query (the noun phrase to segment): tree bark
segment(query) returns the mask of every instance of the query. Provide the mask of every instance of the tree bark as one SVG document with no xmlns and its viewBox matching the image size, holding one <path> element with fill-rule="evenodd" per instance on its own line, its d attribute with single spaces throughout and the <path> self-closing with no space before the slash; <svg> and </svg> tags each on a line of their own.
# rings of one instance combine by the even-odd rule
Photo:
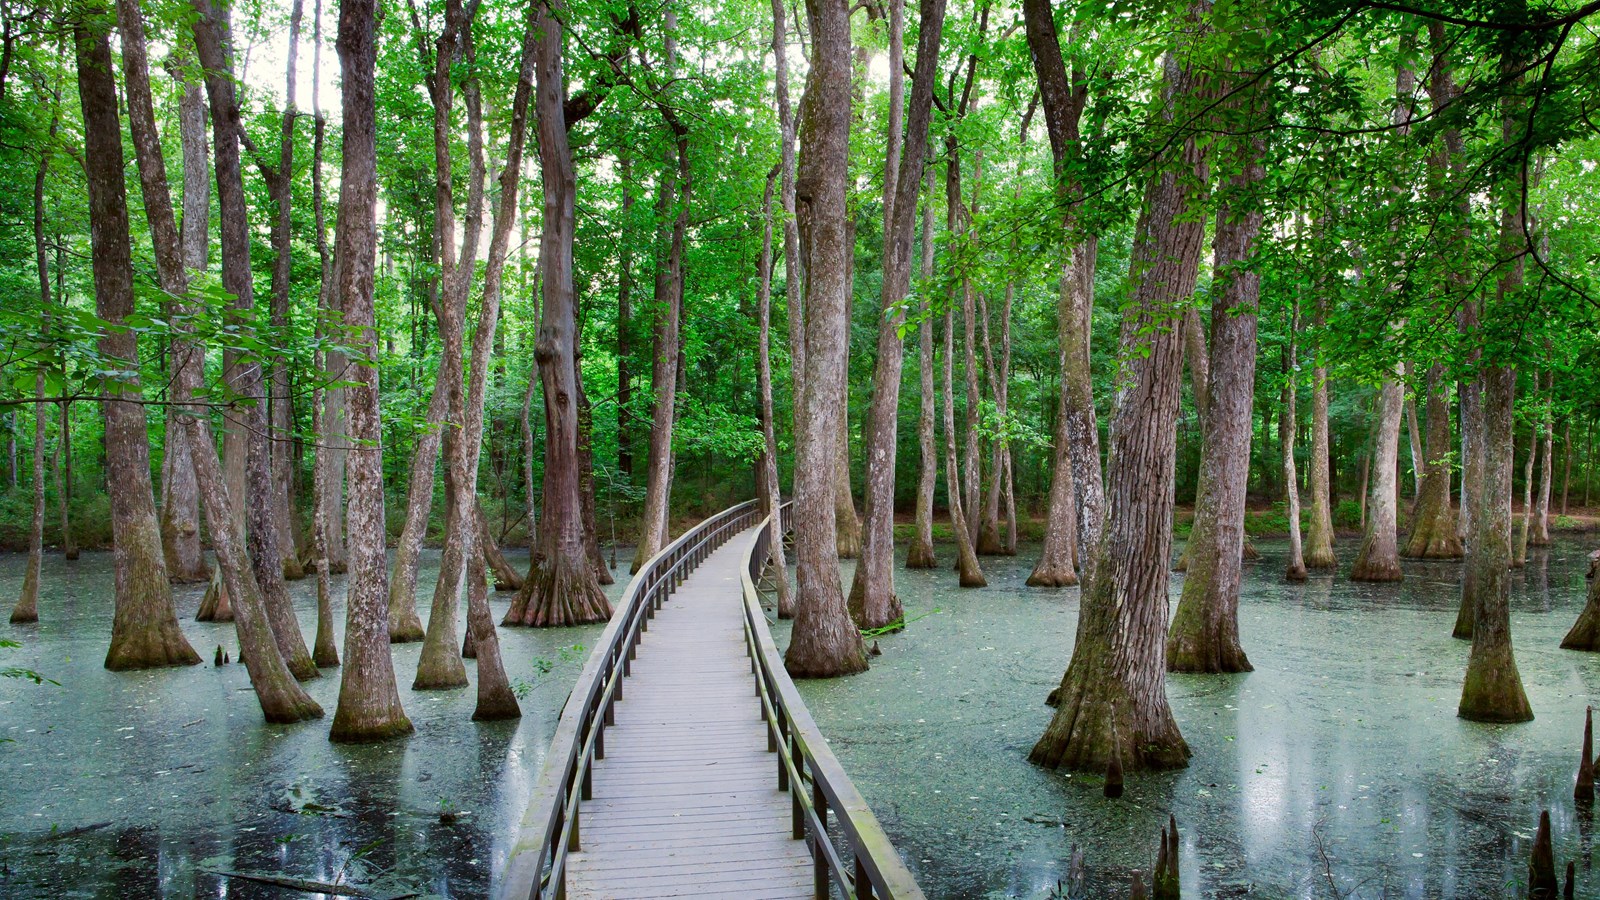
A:
<svg viewBox="0 0 1600 900">
<path fill-rule="evenodd" d="M 148 435 L 139 379 L 136 334 L 119 326 L 134 312 L 133 275 L 119 117 L 109 40 L 110 20 L 103 7 L 90 6 L 72 23 L 85 142 L 84 154 L 91 229 L 92 265 L 97 315 L 109 325 L 98 340 L 100 354 L 121 362 L 127 377 L 110 379 L 106 390 L 115 398 L 104 402 L 107 478 L 119 489 L 110 492 L 112 533 L 115 550 L 114 620 L 105 667 L 113 671 L 200 663 L 200 659 L 179 628 L 166 572 L 150 476 Z"/>
<path fill-rule="evenodd" d="M 926 300 L 917 327 L 919 335 L 919 418 L 918 422 L 919 472 L 915 512 L 915 531 L 907 554 L 906 567 L 914 569 L 930 569 L 938 566 L 933 546 L 933 519 L 938 466 L 938 453 L 936 443 L 936 391 L 934 377 L 933 313 L 931 300 Z M 934 271 L 934 167 L 926 166 L 922 208 L 921 274 L 924 283 L 931 283 Z"/>
<path fill-rule="evenodd" d="M 1403 402 L 1403 387 L 1397 371 L 1383 382 L 1377 403 L 1376 443 L 1369 461 L 1371 469 L 1364 521 L 1364 539 L 1349 576 L 1354 581 L 1388 582 L 1402 580 L 1397 551 L 1398 471 L 1398 451 Z"/>
<path fill-rule="evenodd" d="M 250 258 L 249 222 L 240 157 L 241 114 L 236 100 L 230 31 L 226 9 L 215 6 L 212 0 L 193 0 L 197 16 L 193 28 L 200 62 L 204 68 L 213 126 L 214 161 L 221 238 L 223 287 L 234 299 L 226 315 L 241 332 L 249 331 L 248 314 L 254 307 Z M 299 628 L 285 582 L 272 498 L 275 487 L 272 480 L 269 427 L 265 406 L 266 393 L 260 363 L 236 360 L 229 378 L 230 389 L 248 404 L 235 413 L 247 459 L 245 499 L 249 555 L 278 647 L 295 676 L 303 680 L 319 676 Z"/>
<path fill-rule="evenodd" d="M 617 459 L 619 471 L 630 483 L 634 474 L 634 459 L 631 421 L 633 414 L 632 332 L 633 326 L 632 297 L 633 278 L 632 223 L 634 199 L 631 157 L 624 151 L 618 158 L 622 192 L 621 209 L 622 224 L 618 250 L 618 301 L 616 331 L 616 349 L 618 390 L 616 404 Z"/>
<path fill-rule="evenodd" d="M 537 55 L 536 114 L 544 196 L 540 267 L 543 274 L 543 310 L 535 351 L 545 399 L 546 447 L 542 514 L 539 525 L 539 542 L 528 574 L 503 623 L 509 625 L 556 626 L 604 621 L 612 611 L 591 567 L 586 551 L 579 493 L 575 303 L 572 276 L 575 178 L 564 110 L 562 3 L 538 4 L 536 30 L 541 34 Z"/>
<path fill-rule="evenodd" d="M 909 292 L 916 223 L 916 203 L 922 176 L 946 0 L 925 0 L 921 4 L 917 66 L 913 79 L 910 113 L 902 163 L 897 132 L 893 132 L 885 170 L 895 169 L 897 181 L 886 214 L 882 301 L 871 401 L 867 420 L 865 518 L 862 550 L 848 600 L 852 619 L 862 629 L 879 629 L 904 619 L 904 610 L 894 590 L 894 513 L 896 452 L 898 444 L 898 419 L 904 355 L 905 300 Z M 898 111 L 891 108 L 891 127 L 898 128 Z M 901 19 L 900 0 L 895 0 L 894 20 Z"/>
<path fill-rule="evenodd" d="M 1537 427 L 1530 424 L 1528 452 L 1524 465 L 1523 476 L 1524 487 L 1522 507 L 1523 513 L 1517 523 L 1510 564 L 1512 568 L 1520 568 L 1526 565 L 1530 533 L 1530 527 L 1533 514 L 1534 479 L 1539 452 L 1539 440 Z M 1539 378 L 1536 373 L 1534 377 L 1535 390 L 1538 388 Z"/>
<path fill-rule="evenodd" d="M 389 586 L 388 619 L 391 643 L 423 641 L 424 633 L 417 607 L 416 587 L 418 566 L 435 490 L 435 471 L 440 452 L 441 430 L 446 426 L 449 386 L 441 377 L 435 383 L 422 434 L 418 438 L 411 464 L 404 525 L 398 542 Z"/>
<path fill-rule="evenodd" d="M 1247 672 L 1253 670 L 1239 639 L 1238 606 L 1245 543 L 1244 518 L 1250 464 L 1257 346 L 1260 274 L 1253 268 L 1265 216 L 1256 193 L 1265 176 L 1266 145 L 1264 139 L 1234 138 L 1224 144 L 1232 174 L 1222 189 L 1214 231 L 1214 281 L 1212 291 L 1210 380 L 1205 389 L 1206 410 L 1201 419 L 1204 432 L 1194 525 L 1185 553 L 1190 563 L 1166 646 L 1168 671 L 1199 673 Z M 1239 109 L 1262 114 L 1264 97 L 1248 90 L 1233 101 Z"/>
<path fill-rule="evenodd" d="M 344 660 L 338 703 L 329 739 L 338 742 L 379 741 L 413 731 L 398 696 L 388 636 L 384 514 L 374 293 L 374 274 L 377 240 L 376 140 L 375 113 L 376 10 L 374 0 L 341 0 L 337 44 L 341 64 L 343 123 L 341 193 L 337 232 L 337 285 L 344 326 L 351 331 L 354 350 L 365 364 L 353 367 L 346 393 L 350 435 L 360 448 L 349 457 L 349 584 Z"/>
<path fill-rule="evenodd" d="M 274 208 L 270 231 L 274 259 L 271 280 L 270 322 L 282 342 L 289 339 L 292 268 L 292 209 L 295 131 L 299 114 L 296 108 L 297 55 L 304 0 L 291 0 L 285 75 L 285 104 L 283 108 L 277 162 L 267 183 Z M 272 430 L 269 444 L 271 481 L 270 505 L 285 579 L 299 579 L 305 576 L 295 538 L 294 479 L 290 439 L 294 426 L 289 357 L 275 341 L 268 384 L 269 418 Z"/>
<path fill-rule="evenodd" d="M 944 417 L 947 500 L 952 530 L 957 546 L 957 568 L 960 586 L 977 589 L 987 585 L 967 523 L 967 518 L 961 494 L 954 408 L 954 315 L 953 306 L 947 308 L 945 320 L 944 363 L 942 393 L 944 404 Z"/>
<path fill-rule="evenodd" d="M 1097 416 L 1094 404 L 1090 351 L 1094 272 L 1097 254 L 1097 237 L 1085 236 L 1066 249 L 1057 306 L 1058 366 L 1060 373 L 1060 409 L 1056 434 L 1055 463 L 1045 545 L 1029 583 L 1076 583 L 1077 575 L 1067 567 L 1075 555 L 1087 570 L 1099 545 L 1104 502 Z M 1078 187 L 1067 178 L 1067 166 L 1079 154 L 1080 122 L 1088 97 L 1086 76 L 1077 70 L 1069 81 L 1050 4 L 1045 0 L 1025 0 L 1022 10 L 1051 148 L 1057 189 L 1064 206 L 1078 198 Z M 1077 216 L 1067 213 L 1063 226 L 1070 235 Z M 1069 464 L 1070 472 L 1063 472 L 1063 463 Z M 1069 478 L 1070 485 L 1055 482 Z"/>
<path fill-rule="evenodd" d="M 1471 627 L 1472 643 L 1457 714 L 1463 719 L 1488 722 L 1524 722 L 1533 718 L 1515 660 L 1510 630 L 1509 601 L 1510 528 L 1513 449 L 1515 371 L 1498 360 L 1490 359 L 1477 372 L 1482 451 L 1481 483 L 1474 498 L 1473 533 L 1468 542 L 1462 596 L 1470 590 L 1474 605 Z M 1506 176 L 1496 188 L 1496 201 L 1500 209 L 1499 258 L 1507 261 L 1498 279 L 1493 305 L 1485 310 L 1485 316 L 1515 315 L 1516 295 L 1523 287 L 1523 261 L 1520 251 L 1524 242 L 1526 181 L 1521 175 Z M 1522 106 L 1510 95 L 1502 101 L 1504 145 L 1514 151 L 1522 139 Z M 1523 65 L 1513 52 L 1502 57 L 1501 73 L 1512 81 Z M 1524 171 L 1513 164 L 1506 171 Z"/>
<path fill-rule="evenodd" d="M 796 437 L 795 526 L 799 592 L 791 641 L 785 656 L 785 667 L 794 677 L 825 677 L 862 672 L 868 667 L 865 645 L 849 614 L 839 573 L 835 484 L 842 421 L 845 417 L 850 292 L 847 235 L 847 202 L 851 97 L 850 22 L 846 0 L 806 0 L 812 39 L 812 56 L 802 122 L 803 157 L 799 161 L 796 196 L 808 251 L 805 302 L 805 369 L 799 401 L 804 410 Z"/>
<path fill-rule="evenodd" d="M 1459 559 L 1463 551 L 1458 533 L 1451 489 L 1452 473 L 1449 461 L 1453 445 L 1450 432 L 1448 387 L 1442 364 L 1433 364 L 1426 374 L 1426 426 L 1423 475 L 1413 518 L 1413 527 L 1404 555 L 1412 558 Z"/>
<path fill-rule="evenodd" d="M 1325 571 L 1336 568 L 1337 561 L 1332 548 L 1334 534 L 1331 498 L 1328 376 L 1326 347 L 1322 335 L 1325 327 L 1328 301 L 1326 279 L 1320 277 L 1313 283 L 1314 297 L 1313 328 L 1319 336 L 1313 351 L 1315 355 L 1312 371 L 1312 442 L 1310 460 L 1310 478 L 1311 506 L 1305 561 L 1308 570 Z M 1324 229 L 1320 220 L 1314 229 L 1319 240 Z"/>
<path fill-rule="evenodd" d="M 796 191 L 797 145 L 796 125 L 789 94 L 786 18 L 784 0 L 772 0 L 775 94 L 780 130 L 781 164 L 780 197 L 784 215 L 783 222 L 785 273 L 785 294 L 791 367 L 791 397 L 798 401 L 803 395 L 803 382 L 806 365 L 804 329 L 804 265 L 801 255 Z M 793 402 L 794 433 L 799 434 L 804 413 L 803 403 Z"/>
<path fill-rule="evenodd" d="M 1174 720 L 1165 693 L 1165 653 L 1177 419 L 1183 363 L 1181 312 L 1194 288 L 1206 227 L 1195 212 L 1203 206 L 1209 177 L 1203 149 L 1192 138 L 1174 144 L 1150 175 L 1132 252 L 1133 292 L 1122 324 L 1121 381 L 1113 409 L 1106 522 L 1084 592 L 1073 655 L 1056 695 L 1057 711 L 1029 758 L 1044 767 L 1104 771 L 1113 757 L 1132 770 L 1183 767 L 1191 754 Z M 1171 125 L 1178 101 L 1187 104 L 1207 95 L 1183 49 L 1167 57 L 1164 90 L 1168 103 L 1162 124 Z M 1190 5 L 1189 27 L 1196 30 L 1206 3 Z M 1182 35 L 1185 46 L 1197 38 Z"/>
<path fill-rule="evenodd" d="M 312 354 L 315 377 L 313 389 L 313 487 L 312 554 L 318 594 L 318 626 L 313 649 L 313 658 L 319 668 L 336 667 L 340 662 L 335 638 L 331 596 L 330 525 L 328 516 L 331 470 L 325 419 L 327 407 L 327 352 L 319 349 Z M 322 166 L 326 126 L 319 101 L 322 46 L 322 2 L 315 0 L 313 19 L 313 55 L 311 101 L 314 118 L 311 180 L 315 240 L 319 261 L 319 279 L 315 333 L 319 338 L 333 304 L 333 261 L 328 244 L 323 198 Z"/>
</svg>

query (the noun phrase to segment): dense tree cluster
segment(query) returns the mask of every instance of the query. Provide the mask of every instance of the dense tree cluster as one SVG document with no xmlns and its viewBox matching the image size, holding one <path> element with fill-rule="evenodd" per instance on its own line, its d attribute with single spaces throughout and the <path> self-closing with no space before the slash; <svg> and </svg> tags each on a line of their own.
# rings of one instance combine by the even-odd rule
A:
<svg viewBox="0 0 1600 900">
<path fill-rule="evenodd" d="M 557 626 L 605 620 L 617 542 L 635 545 L 634 570 L 669 543 L 682 521 L 757 492 L 770 507 L 792 486 L 798 582 L 779 609 L 796 620 L 786 662 L 797 676 L 847 675 L 869 665 L 862 633 L 904 626 L 895 567 L 954 567 L 960 586 L 984 585 L 984 557 L 1035 553 L 1034 587 L 1082 586 L 1078 637 L 1034 761 L 1077 768 L 1182 766 L 1190 753 L 1165 698 L 1165 673 L 1247 671 L 1236 609 L 1252 531 L 1290 534 L 1290 581 L 1334 569 L 1336 532 L 1361 531 L 1346 578 L 1394 582 L 1403 557 L 1465 560 L 1456 636 L 1473 641 L 1459 713 L 1490 722 L 1531 718 L 1512 655 L 1506 575 L 1592 492 L 1597 298 L 1600 4 L 1480 0 L 1439 10 L 1395 2 L 1277 4 L 901 0 L 685 4 L 562 2 L 219 0 L 0 1 L 0 343 L 5 454 L 0 537 L 30 551 L 14 623 L 38 619 L 38 560 L 47 544 L 116 548 L 116 619 L 105 665 L 115 669 L 197 663 L 178 626 L 170 582 L 210 582 L 201 617 L 234 621 L 260 704 L 271 722 L 323 714 L 297 683 L 344 663 L 334 738 L 367 741 L 407 731 L 388 644 L 423 641 L 415 688 L 466 686 L 459 613 L 478 672 L 479 718 L 518 714 L 499 656 L 488 583 L 514 594 L 501 626 Z M 312 650 L 295 622 L 286 582 L 311 575 L 322 588 Z M 417 611 L 419 554 L 430 540 L 444 547 L 426 624 Z M 334 647 L 329 576 L 349 572 L 344 652 Z M 1600 593 L 1566 645 L 1600 648 Z M 1168 606 L 1174 537 L 1187 527 L 1181 600 Z M 531 551 L 525 572 L 501 553 L 513 541 Z M 860 556 L 852 585 L 841 583 L 838 557 Z"/>
</svg>

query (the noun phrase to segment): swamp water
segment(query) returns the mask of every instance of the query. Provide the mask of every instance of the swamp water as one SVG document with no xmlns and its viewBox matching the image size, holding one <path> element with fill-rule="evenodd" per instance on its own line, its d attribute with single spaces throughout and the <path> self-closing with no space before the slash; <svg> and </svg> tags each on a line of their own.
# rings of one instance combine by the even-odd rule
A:
<svg viewBox="0 0 1600 900">
<path fill-rule="evenodd" d="M 501 628 L 499 634 L 508 675 L 519 691 L 523 717 L 513 722 L 474 724 L 475 687 L 446 691 L 410 691 L 422 643 L 397 644 L 393 658 L 402 701 L 416 731 L 407 739 L 369 746 L 334 745 L 327 739 L 340 681 L 336 669 L 305 685 L 326 712 L 321 721 L 288 726 L 265 726 L 239 657 L 234 625 L 194 622 L 204 585 L 174 587 L 184 632 L 205 661 L 201 666 L 116 674 L 102 668 L 111 622 L 112 571 L 109 553 L 87 553 L 75 563 L 51 553 L 45 557 L 38 626 L 0 625 L 0 635 L 24 646 L 0 652 L 0 666 L 34 669 L 60 686 L 0 678 L 0 857 L 0 898 L 268 898 L 316 896 L 215 873 L 267 873 L 362 889 L 365 896 L 485 897 L 503 867 L 568 690 L 603 625 L 558 629 Z M 289 583 L 307 644 L 315 633 L 315 581 Z M 20 590 L 24 556 L 0 554 L 0 596 L 8 607 Z M 418 580 L 421 614 L 426 621 L 440 555 L 428 552 Z M 342 651 L 344 576 L 334 577 L 333 594 Z M 236 662 L 219 670 L 210 663 L 219 643 Z M 512 595 L 498 592 L 490 598 L 498 622 Z M 619 599 L 628 576 L 624 567 L 607 595 Z M 512 562 L 526 568 L 526 552 Z"/>
<path fill-rule="evenodd" d="M 1099 777 L 1045 773 L 1024 759 L 1052 712 L 1041 702 L 1066 665 L 1076 624 L 1077 591 L 1025 588 L 1033 547 L 1014 560 L 985 558 L 990 588 L 963 592 L 949 572 L 896 572 L 900 594 L 915 621 L 905 633 L 882 638 L 871 672 L 837 681 L 800 684 L 815 717 L 932 899 L 1050 896 L 1076 843 L 1086 853 L 1091 897 L 1127 897 L 1128 871 L 1151 868 L 1159 828 L 1170 811 L 1179 819 L 1185 897 L 1517 897 L 1539 809 L 1552 809 L 1558 864 L 1579 860 L 1580 896 L 1600 896 L 1600 874 L 1590 869 L 1590 831 L 1570 801 L 1584 705 L 1600 694 L 1600 657 L 1557 649 L 1581 605 L 1588 543 L 1564 538 L 1514 576 L 1513 627 L 1521 672 L 1538 720 L 1521 726 L 1477 726 L 1454 717 L 1468 644 L 1451 639 L 1460 565 L 1408 563 L 1401 585 L 1358 585 L 1326 575 L 1299 587 L 1282 583 L 1283 544 L 1263 542 L 1264 560 L 1247 568 L 1240 624 L 1254 674 L 1169 678 L 1169 697 L 1195 757 L 1187 771 L 1130 777 L 1123 800 L 1104 800 Z M 368 895 L 484 897 L 497 880 L 566 693 L 600 628 L 499 630 L 511 679 L 528 683 L 520 723 L 472 724 L 473 691 L 410 692 L 420 643 L 395 648 L 402 700 L 418 731 L 408 739 L 364 748 L 329 744 L 326 721 L 286 727 L 263 726 L 242 666 L 210 667 L 218 643 L 238 654 L 232 626 L 193 623 L 201 587 L 177 588 L 180 617 L 205 666 L 119 675 L 101 669 L 110 623 L 110 557 L 89 553 L 75 564 L 47 555 L 41 625 L 0 629 L 24 648 L 0 651 L 0 665 L 37 669 L 61 687 L 0 678 L 0 814 L 0 897 L 312 897 L 215 873 L 269 873 L 362 887 Z M 20 589 L 22 557 L 0 555 L 0 599 Z M 308 640 L 314 625 L 314 584 L 290 585 Z M 331 717 L 339 678 L 332 672 L 307 686 Z M 419 582 L 426 603 L 438 554 L 427 555 Z M 343 579 L 333 586 L 341 625 Z M 509 595 L 492 597 L 498 617 Z"/>
<path fill-rule="evenodd" d="M 1106 800 L 1101 777 L 1046 772 L 1025 760 L 1053 713 L 1043 702 L 1068 662 L 1077 621 L 1078 589 L 1041 590 L 1025 587 L 1036 546 L 1013 559 L 983 558 L 989 588 L 963 591 L 950 571 L 896 571 L 897 590 L 913 622 L 906 632 L 882 638 L 870 671 L 852 678 L 799 684 L 814 717 L 930 898 L 1045 898 L 1064 880 L 1072 846 L 1085 851 L 1090 897 L 1128 897 L 1131 869 L 1152 870 L 1161 827 L 1174 813 L 1180 832 L 1183 896 L 1211 898 L 1520 898 L 1540 809 L 1551 809 L 1558 870 L 1577 860 L 1579 897 L 1600 897 L 1600 873 L 1591 869 L 1592 824 L 1576 815 L 1572 795 L 1586 705 L 1600 699 L 1600 656 L 1558 649 L 1584 602 L 1587 542 L 1564 536 L 1553 548 L 1532 550 L 1528 567 L 1513 574 L 1512 621 L 1517 661 L 1537 720 L 1513 727 L 1466 723 L 1455 716 L 1469 643 L 1450 638 L 1459 598 L 1460 563 L 1403 562 L 1404 582 L 1368 586 L 1326 575 L 1297 586 L 1283 582 L 1286 542 L 1261 542 L 1262 561 L 1247 565 L 1240 610 L 1242 640 L 1256 671 L 1238 676 L 1168 676 L 1168 697 L 1194 756 L 1185 771 L 1129 777 L 1123 799 Z M 1356 543 L 1348 538 L 1338 547 L 1344 573 Z M 1176 604 L 1183 576 L 1173 577 L 1171 597 Z M 952 559 L 951 547 L 940 547 L 942 568 Z"/>
</svg>

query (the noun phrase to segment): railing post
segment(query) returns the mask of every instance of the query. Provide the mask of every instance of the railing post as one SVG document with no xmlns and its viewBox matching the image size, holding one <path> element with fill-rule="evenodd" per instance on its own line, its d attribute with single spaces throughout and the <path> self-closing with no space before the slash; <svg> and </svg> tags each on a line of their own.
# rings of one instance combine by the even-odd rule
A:
<svg viewBox="0 0 1600 900">
<path fill-rule="evenodd" d="M 855 874 L 854 883 L 856 900 L 873 900 L 874 893 L 871 881 L 864 864 L 864 858 L 860 848 L 855 848 Z"/>
<path fill-rule="evenodd" d="M 814 836 L 817 843 L 814 849 L 813 871 L 814 879 L 814 894 L 817 900 L 828 900 L 829 896 L 827 857 L 821 850 L 822 842 L 828 840 L 827 833 L 828 809 L 820 780 L 814 774 L 813 783 L 813 807 L 818 819 L 818 832 Z"/>
<path fill-rule="evenodd" d="M 580 818 L 581 814 L 581 810 L 575 809 L 573 815 L 571 823 L 572 827 L 570 833 L 568 845 L 568 852 L 577 852 L 581 850 Z"/>
</svg>

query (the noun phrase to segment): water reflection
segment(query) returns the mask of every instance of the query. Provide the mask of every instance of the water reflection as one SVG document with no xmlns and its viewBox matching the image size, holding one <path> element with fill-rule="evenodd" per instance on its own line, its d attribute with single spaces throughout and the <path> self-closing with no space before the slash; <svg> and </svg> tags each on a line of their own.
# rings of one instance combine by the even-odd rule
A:
<svg viewBox="0 0 1600 900">
<path fill-rule="evenodd" d="M 115 674 L 100 667 L 112 617 L 110 555 L 86 554 L 75 564 L 47 555 L 40 625 L 0 629 L 23 648 L 0 652 L 0 665 L 30 667 L 62 683 L 59 688 L 0 679 L 0 749 L 0 896 L 15 898 L 74 896 L 236 898 L 313 896 L 223 873 L 263 874 L 370 888 L 377 896 L 419 891 L 424 896 L 483 897 L 499 877 L 563 701 L 584 657 L 560 649 L 592 644 L 602 627 L 500 630 L 509 678 L 526 684 L 520 722 L 473 724 L 474 690 L 410 692 L 421 644 L 397 646 L 394 658 L 403 701 L 417 731 L 405 740 L 373 746 L 335 746 L 327 740 L 328 720 L 295 726 L 263 726 L 243 665 L 214 668 L 208 661 L 219 644 L 238 659 L 233 627 L 193 622 L 202 588 L 175 588 L 183 629 L 208 663 L 187 669 Z M 297 614 L 308 639 L 315 627 L 314 585 L 308 580 L 291 583 Z M 337 670 L 305 685 L 331 717 L 339 687 Z M 23 557 L 0 554 L 0 597 L 20 589 Z M 426 554 L 418 587 L 430 601 L 438 554 Z M 625 586 L 626 572 L 607 592 L 615 601 Z M 509 597 L 492 596 L 498 619 Z M 333 586 L 336 603 L 344 594 L 342 578 Z"/>
<path fill-rule="evenodd" d="M 1513 631 L 1520 668 L 1537 720 L 1520 726 L 1465 723 L 1454 716 L 1469 644 L 1450 638 L 1459 599 L 1460 562 L 1404 562 L 1405 581 L 1388 585 L 1353 584 L 1339 575 L 1315 575 L 1302 586 L 1283 583 L 1284 545 L 1263 540 L 1261 563 L 1248 567 L 1240 611 L 1242 636 L 1256 671 L 1242 676 L 1169 678 L 1169 697 L 1195 756 L 1187 771 L 1131 778 L 1123 801 L 1104 800 L 1097 777 L 1043 773 L 1024 759 L 1051 714 L 1041 701 L 1064 670 L 1076 625 L 1078 589 L 1040 591 L 1023 586 L 1033 559 L 985 558 L 988 589 L 960 591 L 947 571 L 896 571 L 897 587 L 910 615 L 942 610 L 879 642 L 883 653 L 864 676 L 800 685 L 816 719 L 932 898 L 1044 897 L 1065 874 L 1071 845 L 1085 848 L 1091 897 L 1126 897 L 1130 869 L 1151 870 L 1160 826 L 1170 812 L 1180 821 L 1185 896 L 1329 897 L 1336 890 L 1353 897 L 1498 897 L 1523 880 L 1539 809 L 1551 809 L 1558 864 L 1578 859 L 1580 896 L 1600 896 L 1600 881 L 1591 866 L 1592 820 L 1578 818 L 1570 798 L 1585 704 L 1600 693 L 1600 657 L 1560 650 L 1559 641 L 1581 608 L 1588 544 L 1565 536 L 1551 548 L 1536 548 L 1513 580 Z M 1355 542 L 1340 545 L 1346 569 Z"/>
</svg>

